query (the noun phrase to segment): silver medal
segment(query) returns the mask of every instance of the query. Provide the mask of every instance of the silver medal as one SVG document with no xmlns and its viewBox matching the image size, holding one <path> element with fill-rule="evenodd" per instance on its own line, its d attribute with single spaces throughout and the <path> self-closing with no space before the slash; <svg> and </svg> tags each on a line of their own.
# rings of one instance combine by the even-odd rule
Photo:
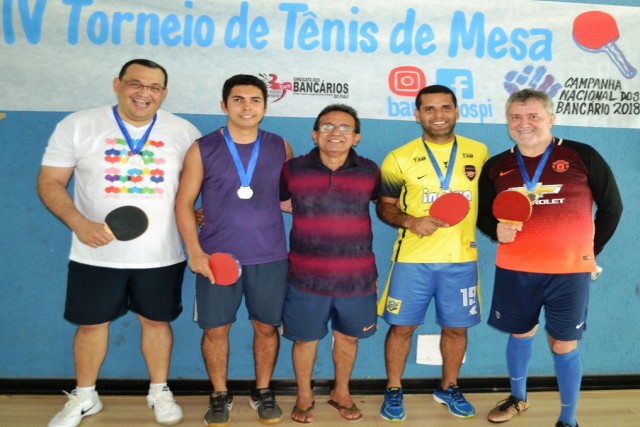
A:
<svg viewBox="0 0 640 427">
<path fill-rule="evenodd" d="M 131 166 L 141 166 L 143 163 L 142 156 L 138 154 L 130 156 L 129 155 L 128 161 L 128 165 Z"/>
<path fill-rule="evenodd" d="M 248 186 L 241 186 L 237 191 L 238 197 L 241 199 L 249 199 L 251 198 L 253 194 L 253 190 Z"/>
</svg>

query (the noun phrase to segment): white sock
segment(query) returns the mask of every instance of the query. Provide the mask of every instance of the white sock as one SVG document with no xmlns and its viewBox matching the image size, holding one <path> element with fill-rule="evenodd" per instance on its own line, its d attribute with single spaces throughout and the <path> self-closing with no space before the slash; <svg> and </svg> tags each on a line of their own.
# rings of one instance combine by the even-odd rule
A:
<svg viewBox="0 0 640 427">
<path fill-rule="evenodd" d="M 76 387 L 76 394 L 81 397 L 84 398 L 88 398 L 92 399 L 93 397 L 93 393 L 95 390 L 96 386 L 94 384 L 93 386 L 85 387 Z"/>
<path fill-rule="evenodd" d="M 167 387 L 167 383 L 165 382 L 163 383 L 150 383 L 149 393 L 152 393 L 156 391 L 162 391 L 164 387 Z"/>
</svg>

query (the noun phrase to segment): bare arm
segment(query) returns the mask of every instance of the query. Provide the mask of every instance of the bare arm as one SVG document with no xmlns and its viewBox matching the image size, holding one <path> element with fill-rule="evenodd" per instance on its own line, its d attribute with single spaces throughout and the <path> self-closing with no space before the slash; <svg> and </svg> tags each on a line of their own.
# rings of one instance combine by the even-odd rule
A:
<svg viewBox="0 0 640 427">
<path fill-rule="evenodd" d="M 285 160 L 289 160 L 293 158 L 293 151 L 289 143 L 285 140 L 284 139 L 284 143 L 285 153 L 286 156 Z"/>
<path fill-rule="evenodd" d="M 196 215 L 194 211 L 194 205 L 199 193 L 204 177 L 204 172 L 198 144 L 193 143 L 186 154 L 176 197 L 175 208 L 177 225 L 186 249 L 189 259 L 189 267 L 195 273 L 200 274 L 206 277 L 214 284 L 214 278 L 208 264 L 208 255 L 202 249 L 199 243 L 196 221 Z"/>
<path fill-rule="evenodd" d="M 38 193 L 45 206 L 57 217 L 73 231 L 81 242 L 95 248 L 101 246 L 105 245 L 114 239 L 113 235 L 107 231 L 103 223 L 94 222 L 88 219 L 78 211 L 67 189 L 67 186 L 74 170 L 74 167 L 62 167 L 42 166 L 38 177 L 37 186 Z"/>
<path fill-rule="evenodd" d="M 291 214 L 293 212 L 291 199 L 286 199 L 288 200 L 281 201 L 280 204 L 280 208 L 282 212 L 289 213 Z M 284 139 L 285 155 L 286 155 L 285 160 L 287 161 L 293 158 L 293 152 L 291 147 L 289 143 L 285 140 Z"/>
<path fill-rule="evenodd" d="M 440 227 L 448 226 L 445 222 L 429 216 L 421 217 L 415 217 L 405 213 L 397 207 L 398 199 L 380 196 L 376 208 L 376 213 L 381 220 L 393 226 L 404 228 L 421 237 L 428 236 L 434 233 Z"/>
</svg>

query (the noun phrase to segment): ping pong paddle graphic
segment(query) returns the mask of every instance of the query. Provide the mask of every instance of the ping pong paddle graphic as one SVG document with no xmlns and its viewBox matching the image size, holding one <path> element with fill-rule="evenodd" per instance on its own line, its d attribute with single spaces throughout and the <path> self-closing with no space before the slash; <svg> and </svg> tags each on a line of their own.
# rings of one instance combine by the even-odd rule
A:
<svg viewBox="0 0 640 427">
<path fill-rule="evenodd" d="M 231 285 L 237 282 L 242 272 L 240 263 L 234 256 L 228 253 L 220 252 L 215 252 L 209 256 L 209 266 L 213 274 L 216 285 L 227 286 Z"/>
<path fill-rule="evenodd" d="M 132 240 L 138 237 L 144 233 L 148 226 L 148 219 L 145 213 L 139 208 L 127 205 L 115 209 L 108 213 L 105 219 L 105 229 L 113 235 L 117 240 L 124 241 Z"/>
<path fill-rule="evenodd" d="M 461 194 L 451 192 L 453 193 L 446 193 L 438 197 L 432 204 L 429 210 L 429 215 L 433 217 L 441 220 L 452 226 L 457 224 L 465 218 L 470 208 L 469 202 L 467 198 Z"/>
<path fill-rule="evenodd" d="M 619 48 L 616 43 L 619 37 L 619 32 L 617 24 L 614 18 L 606 12 L 598 11 L 588 11 L 579 15 L 574 19 L 573 26 L 573 38 L 576 44 L 581 48 L 589 52 L 603 52 L 607 53 L 612 61 L 618 68 L 625 78 L 630 79 L 634 77 L 637 73 L 637 69 L 630 64 L 623 53 Z"/>
<path fill-rule="evenodd" d="M 492 210 L 495 217 L 501 222 L 505 222 L 515 224 L 520 224 L 525 222 L 530 218 L 532 211 L 532 204 L 529 198 L 521 192 L 513 190 L 506 190 L 499 193 L 493 201 Z"/>
</svg>

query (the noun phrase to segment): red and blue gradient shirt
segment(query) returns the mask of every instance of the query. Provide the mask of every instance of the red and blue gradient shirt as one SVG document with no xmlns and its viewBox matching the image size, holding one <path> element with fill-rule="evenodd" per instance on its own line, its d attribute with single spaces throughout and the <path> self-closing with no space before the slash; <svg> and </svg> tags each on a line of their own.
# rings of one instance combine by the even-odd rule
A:
<svg viewBox="0 0 640 427">
<path fill-rule="evenodd" d="M 590 272 L 595 270 L 595 257 L 614 233 L 622 213 L 622 202 L 612 171 L 598 152 L 588 145 L 573 141 L 553 139 L 553 148 L 535 189 L 538 198 L 534 203 L 531 217 L 523 226 L 513 242 L 499 245 L 497 250 L 496 265 L 505 269 L 527 272 L 555 274 Z M 496 229 L 497 221 L 492 213 L 492 201 L 499 192 L 510 189 L 526 192 L 515 154 L 514 148 L 493 157 L 486 163 L 481 175 L 479 186 L 480 194 L 478 224 L 479 229 L 491 238 L 497 240 Z M 528 176 L 533 176 L 541 157 L 523 157 Z M 597 208 L 594 219 L 593 207 L 594 202 Z"/>
</svg>

